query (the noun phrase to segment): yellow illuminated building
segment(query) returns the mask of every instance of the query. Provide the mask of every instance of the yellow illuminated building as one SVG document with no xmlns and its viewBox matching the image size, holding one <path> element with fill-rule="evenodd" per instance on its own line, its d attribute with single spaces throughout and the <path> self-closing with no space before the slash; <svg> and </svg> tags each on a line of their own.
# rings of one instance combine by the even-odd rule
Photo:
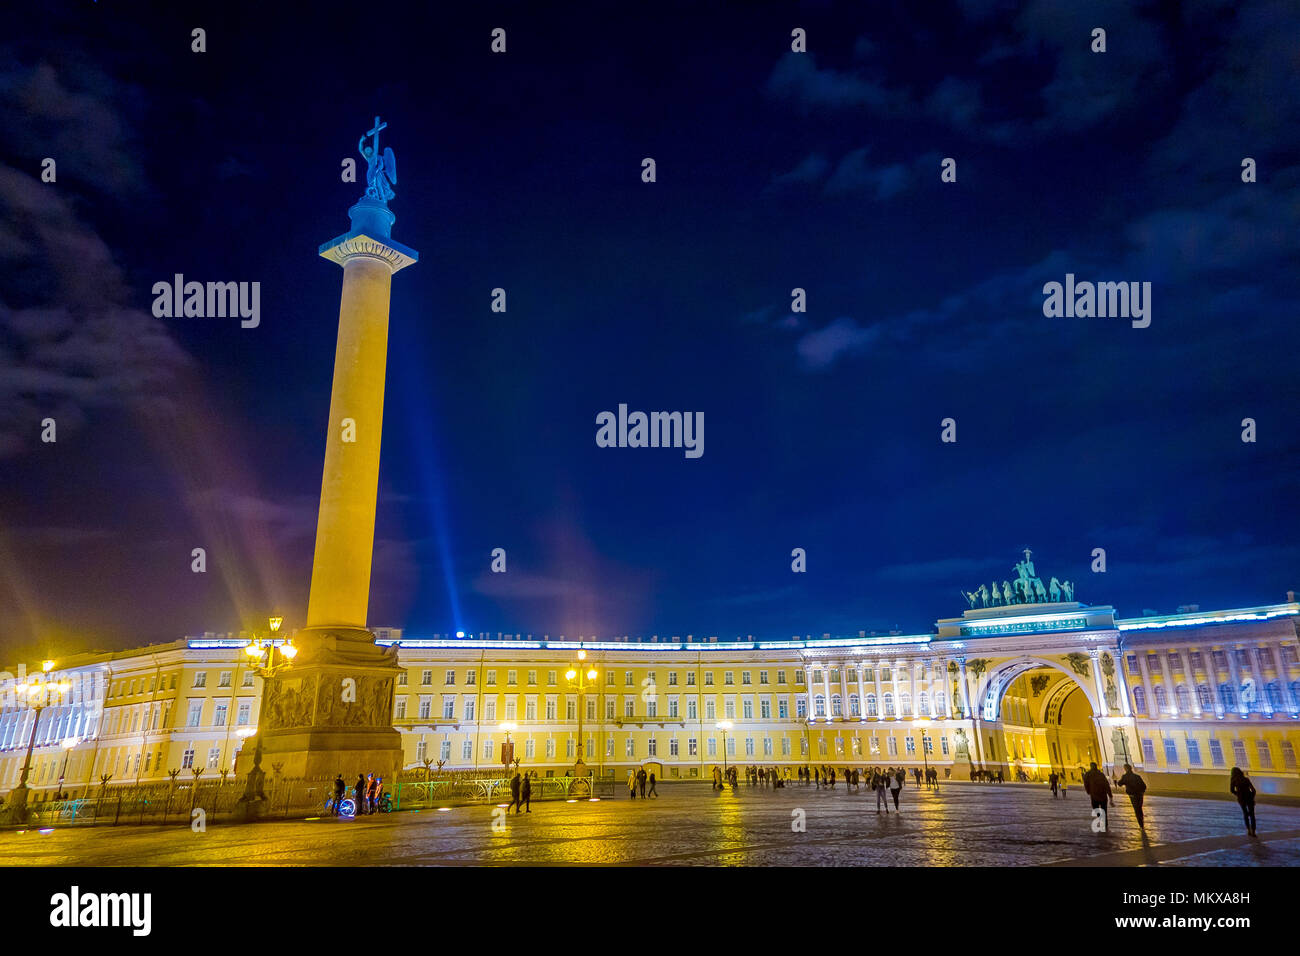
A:
<svg viewBox="0 0 1300 956">
<path fill-rule="evenodd" d="M 558 776 L 576 764 L 580 722 L 584 762 L 591 772 L 623 779 L 629 769 L 645 767 L 664 780 L 707 779 L 724 760 L 724 720 L 726 763 L 782 767 L 879 765 L 936 768 L 943 779 L 967 779 L 979 769 L 1013 780 L 1042 781 L 1054 769 L 1072 779 L 1093 760 L 1108 770 L 1130 761 L 1157 791 L 1224 791 L 1230 767 L 1246 768 L 1261 793 L 1300 795 L 1295 749 L 1300 742 L 1300 661 L 1296 658 L 1300 603 L 1117 620 L 1112 609 L 1070 602 L 968 610 L 959 618 L 940 620 L 933 634 L 729 641 L 707 638 L 581 641 L 519 635 L 414 638 L 392 629 L 375 629 L 379 644 L 397 644 L 400 668 L 391 707 L 406 766 L 498 775 L 506 723 L 521 767 Z M 80 792 L 112 773 L 111 784 L 167 780 L 170 769 L 211 780 L 235 769 L 236 756 L 257 724 L 262 681 L 245 663 L 246 636 L 210 634 L 164 645 L 58 661 L 54 674 L 72 685 L 41 714 L 30 782 L 35 799 L 52 796 L 65 774 L 64 790 Z M 7 690 L 0 711 L 0 793 L 17 785 L 34 712 Z M 583 693 L 567 676 L 582 649 L 586 655 Z M 40 666 L 10 667 L 9 684 Z M 363 767 L 338 767 L 349 780 Z"/>
</svg>

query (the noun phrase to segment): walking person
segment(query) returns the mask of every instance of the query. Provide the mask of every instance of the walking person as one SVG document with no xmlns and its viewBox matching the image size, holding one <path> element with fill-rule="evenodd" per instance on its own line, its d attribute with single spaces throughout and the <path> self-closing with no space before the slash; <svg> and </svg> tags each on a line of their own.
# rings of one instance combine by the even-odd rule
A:
<svg viewBox="0 0 1300 956">
<path fill-rule="evenodd" d="M 657 797 L 658 796 L 656 788 L 656 775 L 652 772 L 648 776 L 649 791 L 649 795 Z"/>
<path fill-rule="evenodd" d="M 1248 836 L 1256 837 L 1256 820 L 1255 811 L 1256 789 L 1245 773 L 1238 767 L 1233 767 L 1230 776 L 1230 791 L 1236 798 L 1241 808 Z"/>
<path fill-rule="evenodd" d="M 889 804 L 887 792 L 888 788 L 887 777 L 877 769 L 873 774 L 871 782 L 872 787 L 876 794 L 877 800 L 876 811 L 879 815 L 882 804 L 884 807 L 886 815 L 889 811 Z"/>
<path fill-rule="evenodd" d="M 1124 788 L 1131 802 L 1139 828 L 1145 830 L 1144 821 L 1143 800 L 1147 786 L 1142 778 L 1135 773 L 1131 764 L 1125 763 L 1123 767 L 1125 772 L 1117 782 L 1118 786 Z"/>
<path fill-rule="evenodd" d="M 1109 781 L 1104 773 L 1099 770 L 1096 763 L 1092 762 L 1089 769 L 1083 776 L 1083 786 L 1089 796 L 1094 814 L 1099 807 L 1102 811 L 1102 832 L 1108 832 L 1107 803 L 1113 804 L 1113 796 Z"/>
<path fill-rule="evenodd" d="M 636 781 L 641 799 L 646 799 L 647 772 L 644 768 L 639 769 L 636 776 Z"/>
<path fill-rule="evenodd" d="M 1049 774 L 1048 780 L 1050 790 L 1055 800 L 1058 796 L 1059 775 L 1054 771 Z"/>
<path fill-rule="evenodd" d="M 628 774 L 628 786 L 630 799 L 636 799 L 636 785 L 637 783 L 635 771 L 629 769 Z"/>
<path fill-rule="evenodd" d="M 531 813 L 530 803 L 531 787 L 529 775 L 524 775 L 520 792 L 520 806 L 524 807 L 526 813 Z M 515 813 L 518 814 L 518 806 Z"/>
<path fill-rule="evenodd" d="M 513 806 L 517 814 L 520 801 L 522 780 L 520 773 L 516 772 L 510 782 L 511 798 L 511 802 L 507 807 L 507 814 Z"/>
<path fill-rule="evenodd" d="M 890 784 L 895 811 L 900 813 L 899 803 L 900 793 L 905 781 L 905 771 L 900 767 L 894 775 Z"/>
</svg>

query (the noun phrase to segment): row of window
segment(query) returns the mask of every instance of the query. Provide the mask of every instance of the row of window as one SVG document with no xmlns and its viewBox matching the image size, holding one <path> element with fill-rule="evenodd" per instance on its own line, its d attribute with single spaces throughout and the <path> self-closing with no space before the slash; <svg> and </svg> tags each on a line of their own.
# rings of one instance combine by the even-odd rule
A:
<svg viewBox="0 0 1300 956">
<path fill-rule="evenodd" d="M 1272 769 L 1274 765 L 1271 743 L 1266 739 L 1255 739 L 1256 761 L 1253 766 L 1260 769 Z M 1162 737 L 1165 766 L 1176 767 L 1182 764 L 1178 740 L 1173 737 Z M 1186 763 L 1192 767 L 1204 766 L 1200 741 L 1189 736 L 1182 743 L 1186 753 Z M 1251 769 L 1246 742 L 1239 738 L 1231 740 L 1234 765 L 1246 769 Z M 1284 770 L 1297 770 L 1297 764 L 1294 746 L 1290 741 L 1282 740 L 1278 744 Z M 1210 737 L 1209 742 L 1210 765 L 1216 767 L 1226 767 L 1222 742 L 1216 737 Z M 1156 751 L 1154 741 L 1149 737 L 1142 740 L 1143 757 L 1146 763 L 1154 765 L 1156 761 Z"/>
<path fill-rule="evenodd" d="M 1280 682 L 1272 681 L 1265 686 L 1262 692 L 1251 689 L 1251 693 L 1240 693 L 1230 682 L 1218 685 L 1219 704 L 1225 712 L 1264 713 L 1288 712 L 1288 707 Z M 1146 690 L 1142 685 L 1135 685 L 1132 690 L 1135 710 L 1139 713 L 1151 716 L 1171 714 L 1189 714 L 1194 712 L 1191 693 L 1186 685 L 1180 684 L 1175 687 L 1174 695 L 1176 710 L 1171 709 L 1167 691 L 1163 685 L 1156 685 L 1153 690 L 1155 705 L 1154 713 L 1148 709 Z M 1216 709 L 1209 684 L 1202 683 L 1196 686 L 1197 703 L 1203 712 L 1212 712 Z M 1291 699 L 1300 705 L 1300 679 L 1290 684 Z"/>
<path fill-rule="evenodd" d="M 408 714 L 408 698 L 400 695 L 395 702 L 394 719 L 431 719 L 433 715 L 433 698 L 428 696 L 419 697 L 415 715 Z M 699 720 L 699 702 L 694 698 L 686 699 L 684 711 L 677 697 L 668 697 L 663 719 Z M 457 720 L 456 696 L 444 694 L 441 703 L 441 717 L 445 720 Z M 460 719 L 471 722 L 476 719 L 477 698 L 465 697 L 462 702 Z M 498 719 L 497 699 L 490 697 L 483 702 L 483 721 L 491 722 Z M 502 720 L 513 721 L 518 719 L 518 701 L 507 697 L 502 708 Z M 658 698 L 646 698 L 643 718 L 651 720 L 661 717 Z M 558 720 L 558 700 L 549 697 L 543 703 L 546 722 Z M 758 701 L 758 719 L 772 719 L 774 702 L 765 698 Z M 538 701 L 527 699 L 524 706 L 524 721 L 537 721 Z M 578 702 L 570 696 L 565 702 L 565 721 L 576 721 Z M 636 698 L 628 695 L 624 699 L 623 718 L 636 718 Z M 704 720 L 718 719 L 716 700 L 709 698 L 704 701 Z M 789 699 L 776 700 L 775 712 L 778 719 L 788 719 L 790 714 Z M 605 698 L 604 718 L 611 721 L 617 719 L 616 698 Z M 742 701 L 741 713 L 744 719 L 755 719 L 755 702 L 751 697 Z M 597 699 L 586 699 L 585 719 L 595 722 L 598 712 Z M 737 718 L 735 699 L 728 698 L 724 701 L 723 716 L 729 719 Z M 796 702 L 796 716 L 801 719 L 807 716 L 805 700 L 800 697 Z M 868 702 L 874 708 L 874 697 Z"/>
<path fill-rule="evenodd" d="M 743 737 L 743 754 L 747 757 L 761 756 L 774 757 L 778 748 L 781 757 L 790 757 L 792 752 L 791 739 L 785 736 L 778 739 Z M 642 756 L 638 750 L 639 742 L 644 744 L 646 757 L 659 757 L 659 738 L 653 736 L 641 742 L 629 737 L 624 740 L 623 756 L 634 760 Z M 862 741 L 854 735 L 848 739 L 848 750 L 842 736 L 834 740 L 836 756 L 865 757 Z M 483 741 L 481 753 L 483 762 L 492 762 L 500 757 L 496 742 L 490 737 Z M 683 757 L 682 741 L 675 736 L 668 739 L 667 757 Z M 886 755 L 896 757 L 900 755 L 899 740 L 895 735 L 884 738 Z M 707 737 L 705 741 L 705 756 L 712 758 L 719 756 L 719 737 Z M 699 757 L 698 738 L 690 737 L 685 739 L 684 755 L 689 758 Z M 473 741 L 467 737 L 461 743 L 461 759 L 468 762 L 474 759 Z M 450 761 L 453 744 L 450 739 L 439 741 L 439 760 Z M 556 739 L 549 737 L 542 741 L 544 757 L 556 758 Z M 903 737 L 903 750 L 906 755 L 915 756 L 918 750 L 916 737 Z M 422 763 L 428 759 L 428 741 L 419 740 L 416 747 L 416 761 Z M 523 741 L 523 753 L 526 758 L 536 758 L 536 740 L 530 737 Z M 728 757 L 737 756 L 737 737 L 729 735 L 725 739 L 725 750 Z M 881 738 L 872 736 L 868 741 L 870 756 L 881 756 Z M 611 736 L 605 739 L 605 758 L 616 757 L 616 742 Z M 571 736 L 564 739 L 565 758 L 575 758 L 575 741 Z M 824 737 L 817 740 L 819 756 L 829 756 L 830 746 Z M 807 757 L 810 750 L 808 738 L 802 736 L 799 740 L 800 756 Z M 584 754 L 591 756 L 596 753 L 596 738 L 588 738 Z M 934 738 L 927 735 L 924 739 L 925 753 L 934 754 Z M 949 755 L 950 749 L 947 737 L 939 737 L 943 756 Z"/>
<path fill-rule="evenodd" d="M 1181 652 L 1177 651 L 1166 651 L 1164 659 L 1171 674 L 1184 674 L 1184 654 L 1192 671 L 1206 673 L 1202 651 Z M 1262 670 L 1277 670 L 1273 650 L 1269 647 L 1255 647 L 1255 661 Z M 1218 673 L 1228 673 L 1230 669 L 1227 649 L 1211 651 L 1213 665 Z M 1296 645 L 1286 644 L 1280 646 L 1281 659 L 1284 665 L 1295 665 L 1300 662 Z M 1233 648 L 1232 652 L 1239 668 L 1251 667 L 1250 648 Z M 1161 674 L 1162 662 L 1160 654 L 1154 651 L 1146 651 L 1147 669 L 1156 674 Z M 1134 652 L 1127 655 L 1127 667 L 1130 675 L 1140 676 L 1141 671 L 1138 653 Z"/>
<path fill-rule="evenodd" d="M 434 669 L 423 669 L 420 674 L 420 686 L 433 686 Z M 455 686 L 457 682 L 457 670 L 448 668 L 444 672 L 443 686 Z M 518 670 L 509 668 L 506 672 L 505 685 L 518 686 Z M 497 684 L 497 670 L 484 670 L 484 685 L 493 686 Z M 652 687 L 657 684 L 656 671 L 651 670 L 640 682 L 640 686 Z M 559 670 L 547 670 L 545 683 L 549 686 L 557 686 Z M 722 671 L 723 686 L 735 685 L 736 671 Z M 525 670 L 527 686 L 538 685 L 538 670 Z M 468 686 L 476 685 L 477 670 L 466 670 L 463 683 Z M 606 686 L 617 686 L 617 671 L 609 668 L 606 672 Z M 624 686 L 637 686 L 634 671 L 624 670 Z M 679 672 L 670 670 L 667 674 L 667 686 L 679 686 Z M 758 670 L 758 685 L 769 685 L 770 672 L 766 670 Z M 741 671 L 741 686 L 754 684 L 752 671 Z M 706 670 L 703 674 L 703 686 L 713 686 L 715 682 L 714 672 Z M 776 685 L 785 685 L 787 681 L 787 671 L 779 668 L 776 672 Z M 684 686 L 695 686 L 697 678 L 695 671 L 686 671 Z M 408 672 L 402 671 L 398 676 L 398 686 L 409 686 Z M 804 681 L 804 671 L 799 669 L 794 672 L 794 683 L 801 685 Z"/>
</svg>

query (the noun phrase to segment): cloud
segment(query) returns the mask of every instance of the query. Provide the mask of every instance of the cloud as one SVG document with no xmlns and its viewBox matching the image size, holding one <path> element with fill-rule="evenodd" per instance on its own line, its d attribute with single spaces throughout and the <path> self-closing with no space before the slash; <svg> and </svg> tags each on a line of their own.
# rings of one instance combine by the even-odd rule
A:
<svg viewBox="0 0 1300 956">
<path fill-rule="evenodd" d="M 819 370 L 828 368 L 845 355 L 863 350 L 879 338 L 880 332 L 878 326 L 864 327 L 851 318 L 840 317 L 821 329 L 806 333 L 796 344 L 796 351 L 805 368 Z"/>
<path fill-rule="evenodd" d="M 57 69 L 48 62 L 14 66 L 0 74 L 0 127 L 6 130 L 6 140 L 12 155 L 56 158 L 61 175 L 86 183 L 110 196 L 142 190 L 144 177 L 126 126 L 108 100 L 123 96 L 117 83 L 80 60 L 75 68 Z M 17 64 L 18 58 L 13 49 L 0 44 L 0 63 Z"/>
<path fill-rule="evenodd" d="M 0 300 L 0 458 L 18 454 L 39 437 L 41 419 L 54 417 L 61 434 L 80 427 L 93 407 L 134 407 L 148 411 L 174 410 L 176 377 L 193 363 L 165 326 L 147 313 L 130 307 L 129 290 L 106 242 L 75 211 L 74 182 L 106 191 L 138 189 L 140 176 L 126 145 L 125 133 L 108 104 L 94 94 L 71 91 L 48 64 L 0 73 L 0 114 L 14 144 L 30 143 L 35 155 L 58 154 L 61 180 L 46 184 L 31 173 L 0 164 L 0 266 L 7 278 Z M 39 129 L 54 120 L 59 122 L 46 141 Z"/>
<path fill-rule="evenodd" d="M 789 171 L 773 178 L 770 185 L 775 187 L 784 185 L 799 184 L 812 184 L 821 180 L 829 169 L 830 164 L 822 154 L 814 153 L 806 157 L 797 165 Z"/>
<path fill-rule="evenodd" d="M 163 325 L 147 313 L 125 307 L 120 275 L 99 235 L 75 218 L 66 200 L 56 190 L 10 168 L 0 166 L 0 216 L 8 242 L 0 242 L 0 267 L 23 279 L 10 285 L 7 294 L 36 301 L 22 308 L 0 298 L 0 458 L 17 453 L 38 437 L 42 418 L 53 417 L 62 428 L 76 428 L 91 407 L 137 405 L 155 408 L 167 405 L 176 374 L 190 365 L 190 359 Z"/>
<path fill-rule="evenodd" d="M 789 101 L 805 110 L 821 108 L 844 109 L 865 108 L 875 111 L 895 112 L 905 106 L 908 98 L 906 94 L 852 73 L 831 68 L 817 69 L 814 54 L 800 54 L 789 52 L 778 62 L 767 82 L 768 92 L 775 97 Z"/>
<path fill-rule="evenodd" d="M 937 181 L 939 157 L 937 153 L 928 153 L 909 163 L 896 162 L 875 167 L 866 161 L 871 147 L 863 147 L 845 155 L 823 187 L 823 192 L 828 196 L 833 196 L 864 192 L 881 201 L 892 198 L 911 186 L 925 170 L 929 170 Z"/>
</svg>

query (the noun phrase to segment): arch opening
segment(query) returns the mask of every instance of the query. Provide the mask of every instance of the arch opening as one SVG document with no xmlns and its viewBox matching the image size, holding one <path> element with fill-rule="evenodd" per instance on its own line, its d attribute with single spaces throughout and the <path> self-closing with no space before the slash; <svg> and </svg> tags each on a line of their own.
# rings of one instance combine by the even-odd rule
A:
<svg viewBox="0 0 1300 956">
<path fill-rule="evenodd" d="M 985 762 L 995 771 L 1002 770 L 1008 781 L 1046 781 L 1051 772 L 1062 774 L 1067 781 L 1079 783 L 1090 762 L 1104 763 L 1096 729 L 1097 707 L 1087 683 L 1051 661 L 1025 659 L 1005 664 L 990 675 L 983 699 Z"/>
</svg>

